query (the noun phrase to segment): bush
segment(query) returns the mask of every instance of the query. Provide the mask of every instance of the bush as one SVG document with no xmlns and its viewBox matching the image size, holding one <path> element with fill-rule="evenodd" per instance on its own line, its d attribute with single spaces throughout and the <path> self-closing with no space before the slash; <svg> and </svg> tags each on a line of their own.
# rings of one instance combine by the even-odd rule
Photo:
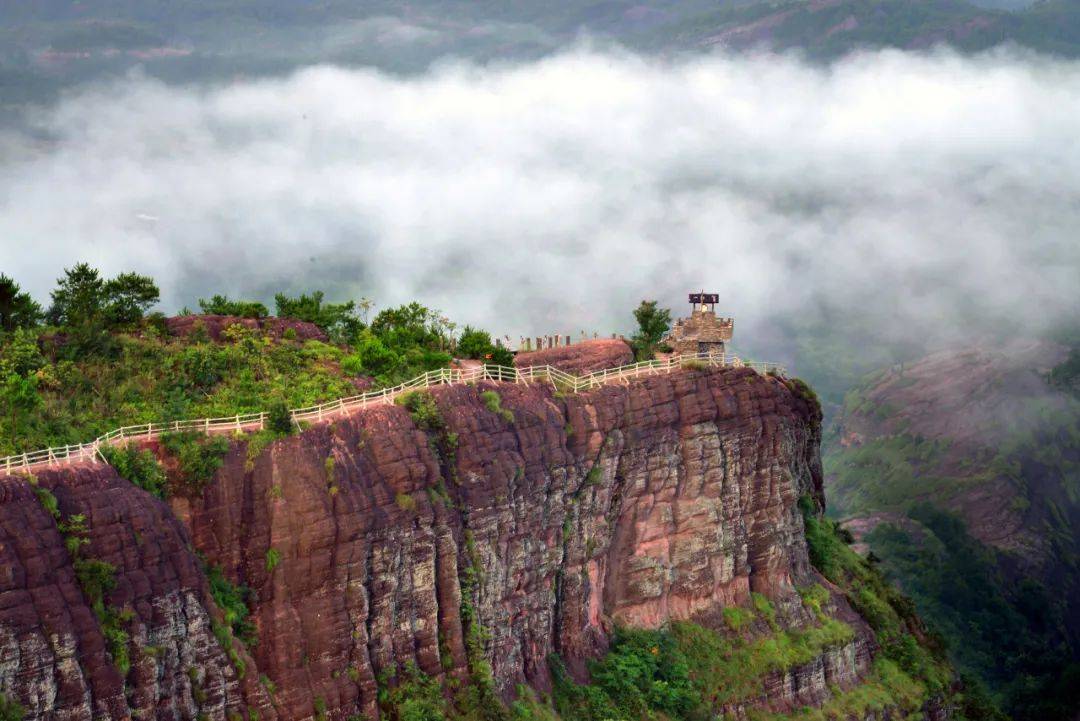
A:
<svg viewBox="0 0 1080 721">
<path fill-rule="evenodd" d="M 555 686 L 555 705 L 561 716 L 566 720 L 601 721 L 608 719 L 633 720 L 663 716 L 675 719 L 705 718 L 701 698 L 690 678 L 690 666 L 672 634 L 664 631 L 618 628 L 613 635 L 611 648 L 606 656 L 590 665 L 591 684 L 587 686 L 576 685 L 568 676 L 556 657 L 551 664 Z"/>
<path fill-rule="evenodd" d="M 359 375 L 364 371 L 363 362 L 359 354 L 353 354 L 344 357 L 340 363 L 342 370 L 346 373 L 353 376 Z"/>
<path fill-rule="evenodd" d="M 116 470 L 118 474 L 138 487 L 161 499 L 166 498 L 167 480 L 166 475 L 153 453 L 148 450 L 141 450 L 132 442 L 121 448 L 108 445 L 102 446 L 100 449 L 107 462 Z"/>
<path fill-rule="evenodd" d="M 508 423 L 513 424 L 515 420 L 513 413 L 508 409 L 501 408 L 501 398 L 496 391 L 490 390 L 481 393 L 480 397 L 486 408 L 493 413 L 499 415 L 502 419 Z"/>
<path fill-rule="evenodd" d="M 219 436 L 208 436 L 195 432 L 163 433 L 161 440 L 163 447 L 176 458 L 185 487 L 189 493 L 198 494 L 213 477 L 217 470 L 223 465 L 224 457 L 229 449 L 229 443 L 226 438 Z"/>
<path fill-rule="evenodd" d="M 225 622 L 231 630 L 233 635 L 249 646 L 255 645 L 258 639 L 256 626 L 249 619 L 250 611 L 246 602 L 251 592 L 246 586 L 232 584 L 225 576 L 221 568 L 213 565 L 206 565 L 205 570 L 212 597 L 223 614 Z"/>
<path fill-rule="evenodd" d="M 5 694 L 0 693 L 0 721 L 23 721 L 25 714 L 25 708 L 13 698 L 9 699 Z"/>
<path fill-rule="evenodd" d="M 446 721 L 446 703 L 439 683 L 425 674 L 417 668 L 414 662 L 409 661 L 405 666 L 397 685 L 391 686 L 385 682 L 380 683 L 379 698 L 379 706 L 388 718 L 394 721 Z"/>
<path fill-rule="evenodd" d="M 498 345 L 493 347 L 490 356 L 489 363 L 493 365 L 512 368 L 514 365 L 514 354 L 504 346 Z"/>
<path fill-rule="evenodd" d="M 460 356 L 465 358 L 482 359 L 491 352 L 493 345 L 490 334 L 485 331 L 466 326 L 457 344 L 457 351 Z"/>
<path fill-rule="evenodd" d="M 407 409 L 415 424 L 422 430 L 439 432 L 445 430 L 445 424 L 434 398 L 430 393 L 423 391 L 414 391 L 395 397 L 395 404 L 403 406 Z"/>
<path fill-rule="evenodd" d="M 263 318 L 269 315 L 267 307 L 262 303 L 250 301 L 233 301 L 222 295 L 214 295 L 210 300 L 199 299 L 198 303 L 203 313 L 214 315 L 238 316 L 244 318 Z"/>
<path fill-rule="evenodd" d="M 59 519 L 61 515 L 59 510 L 58 501 L 53 493 L 49 489 L 35 485 L 33 485 L 33 491 L 43 509 L 51 516 L 55 519 Z"/>
<path fill-rule="evenodd" d="M 267 412 L 266 428 L 275 434 L 288 435 L 294 430 L 291 413 L 285 400 L 279 397 L 274 399 L 268 407 Z"/>
<path fill-rule="evenodd" d="M 280 564 L 280 554 L 275 548 L 270 548 L 266 551 L 265 560 L 266 570 L 272 573 L 276 567 Z"/>
</svg>

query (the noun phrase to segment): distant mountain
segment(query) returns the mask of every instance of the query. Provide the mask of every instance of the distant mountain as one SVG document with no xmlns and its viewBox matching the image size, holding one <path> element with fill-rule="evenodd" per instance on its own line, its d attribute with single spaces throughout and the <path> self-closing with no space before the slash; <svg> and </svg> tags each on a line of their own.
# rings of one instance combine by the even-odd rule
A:
<svg viewBox="0 0 1080 721">
<path fill-rule="evenodd" d="M 976 52 L 1005 42 L 1070 57 L 1080 54 L 1080 0 L 1047 0 L 1025 8 L 1025 0 L 978 0 L 978 5 L 958 0 L 796 0 L 787 2 L 684 0 L 655 4 L 618 0 L 569 0 L 563 3 L 423 0 L 402 4 L 385 0 L 301 2 L 278 0 L 192 0 L 182 3 L 85 0 L 78 2 L 48 0 L 31 3 L 0 3 L 0 107 L 48 100 L 62 87 L 140 67 L 153 76 L 182 81 L 281 73 L 307 64 L 328 62 L 351 66 L 372 66 L 396 72 L 420 72 L 440 57 L 453 56 L 476 60 L 536 58 L 558 50 L 584 36 L 652 53 L 801 49 L 811 59 L 827 61 L 859 48 L 925 48 L 941 44 Z"/>
<path fill-rule="evenodd" d="M 983 680 L 1016 721 L 1072 719 L 1080 702 L 1080 690 L 1072 679 L 1080 678 L 1080 396 L 1076 391 L 1080 354 L 1054 342 L 1031 341 L 948 350 L 877 372 L 849 392 L 825 442 L 826 494 L 833 509 L 867 550 L 882 560 L 882 568 L 915 600 L 920 612 L 949 641 L 955 663 Z"/>
<path fill-rule="evenodd" d="M 956 0 L 802 0 L 783 3 L 761 3 L 740 7 L 729 7 L 698 16 L 691 16 L 634 39 L 645 47 L 670 49 L 803 50 L 809 58 L 830 60 L 856 49 L 897 48 L 917 50 L 943 44 L 964 51 L 980 51 L 1008 42 L 1040 51 L 1075 57 L 1080 51 L 1080 4 L 1074 0 L 1047 0 L 1020 12 L 988 8 Z"/>
</svg>

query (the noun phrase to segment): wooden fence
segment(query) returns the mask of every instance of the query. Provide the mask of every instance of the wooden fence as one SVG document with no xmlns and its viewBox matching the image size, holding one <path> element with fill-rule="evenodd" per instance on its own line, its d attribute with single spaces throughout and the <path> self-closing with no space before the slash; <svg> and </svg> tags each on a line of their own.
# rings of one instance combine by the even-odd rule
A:
<svg viewBox="0 0 1080 721">
<path fill-rule="evenodd" d="M 430 371 L 396 386 L 290 411 L 292 422 L 298 426 L 304 422 L 319 422 L 370 406 L 390 404 L 398 397 L 409 392 L 441 385 L 489 381 L 515 383 L 550 382 L 564 392 L 579 392 L 641 376 L 670 372 L 678 368 L 699 366 L 732 367 L 749 367 L 760 373 L 784 375 L 786 370 L 778 364 L 744 362 L 731 354 L 705 354 L 674 356 L 660 360 L 651 360 L 598 371 L 582 376 L 572 375 L 549 365 L 521 368 L 487 365 L 463 370 L 446 368 Z M 0 472 L 7 473 L 39 467 L 87 461 L 96 462 L 101 455 L 101 446 L 124 440 L 148 440 L 170 432 L 194 431 L 209 434 L 263 430 L 267 420 L 267 412 L 261 412 L 225 417 L 126 426 L 111 431 L 88 443 L 55 447 L 0 458 Z"/>
</svg>

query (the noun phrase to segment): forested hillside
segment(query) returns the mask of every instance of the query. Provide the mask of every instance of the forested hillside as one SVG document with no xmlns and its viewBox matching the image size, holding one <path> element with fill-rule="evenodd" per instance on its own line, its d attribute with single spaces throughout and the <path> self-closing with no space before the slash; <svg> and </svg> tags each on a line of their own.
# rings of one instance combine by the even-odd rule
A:
<svg viewBox="0 0 1080 721">
<path fill-rule="evenodd" d="M 921 613 L 948 641 L 952 657 L 963 670 L 985 683 L 1003 707 L 1014 719 L 1071 719 L 1080 699 L 1076 683 L 1080 673 L 1080 405 L 1076 392 L 1077 350 L 1059 342 L 1016 342 L 945 351 L 872 374 L 849 393 L 826 441 L 825 461 L 831 513 L 842 519 L 889 577 L 913 597 Z"/>
</svg>

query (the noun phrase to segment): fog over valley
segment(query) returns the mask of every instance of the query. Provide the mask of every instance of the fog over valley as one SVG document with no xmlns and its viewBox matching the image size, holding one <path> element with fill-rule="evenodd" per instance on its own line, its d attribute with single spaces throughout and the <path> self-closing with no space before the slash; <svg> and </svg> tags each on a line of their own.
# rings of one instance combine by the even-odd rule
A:
<svg viewBox="0 0 1080 721">
<path fill-rule="evenodd" d="M 368 296 L 381 307 L 416 299 L 501 335 L 630 331 L 632 306 L 650 296 L 682 313 L 688 290 L 719 291 L 722 311 L 737 318 L 736 347 L 790 359 L 795 353 L 786 330 L 847 314 L 849 330 L 873 341 L 917 343 L 1005 328 L 1009 333 L 1039 333 L 1077 312 L 1080 155 L 1074 118 L 1080 117 L 1080 65 L 1013 50 L 963 57 L 947 52 L 868 51 L 824 67 L 784 55 L 712 56 L 667 61 L 582 46 L 539 61 L 480 64 L 446 61 L 417 76 L 400 77 L 373 70 L 313 66 L 285 77 L 217 85 L 170 85 L 138 75 L 77 88 L 54 105 L 31 110 L 24 130 L 6 130 L 0 141 L 0 267 L 44 302 L 63 267 L 85 259 L 108 274 L 131 268 L 154 276 L 162 287 L 162 308 L 171 313 L 215 292 L 267 300 L 276 292 L 323 288 L 333 300 Z"/>
</svg>

